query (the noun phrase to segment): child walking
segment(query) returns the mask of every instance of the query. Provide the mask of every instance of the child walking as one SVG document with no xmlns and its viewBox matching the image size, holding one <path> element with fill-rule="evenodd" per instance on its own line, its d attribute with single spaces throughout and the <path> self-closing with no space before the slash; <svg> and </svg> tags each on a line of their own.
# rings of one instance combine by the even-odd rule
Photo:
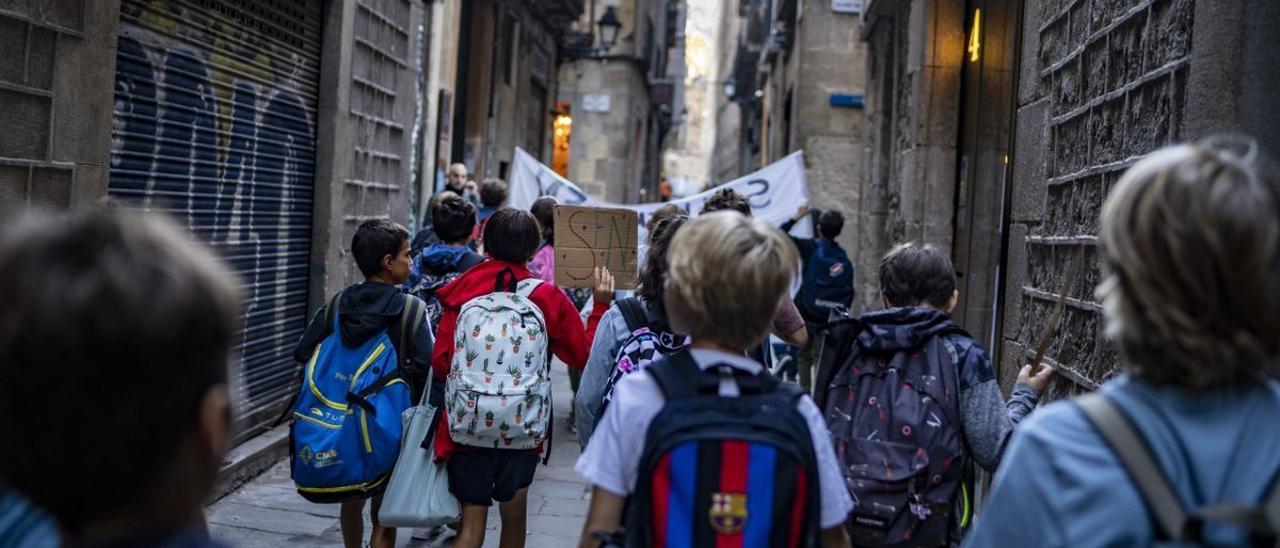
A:
<svg viewBox="0 0 1280 548">
<path fill-rule="evenodd" d="M 530 212 L 506 207 L 494 212 L 485 224 L 483 238 L 488 259 L 437 292 L 444 311 L 436 334 L 445 343 L 436 346 L 432 361 L 436 377 L 447 379 L 443 412 L 433 433 L 437 458 L 446 460 L 450 490 L 462 504 L 462 522 L 454 547 L 475 548 L 483 543 L 488 509 L 497 500 L 502 518 L 501 548 L 518 548 L 525 544 L 527 488 L 532 482 L 542 450 L 549 452 L 550 408 L 550 359 L 553 354 L 572 368 L 582 369 L 588 356 L 588 339 L 578 312 L 559 289 L 534 277 L 525 266 L 542 241 L 538 222 Z M 590 319 L 597 323 L 608 304 Z"/>
<path fill-rule="evenodd" d="M 409 299 L 398 287 L 408 280 L 411 268 L 409 232 L 403 227 L 390 221 L 375 219 L 361 223 L 352 239 L 351 250 L 357 265 L 365 277 L 365 281 L 345 288 L 336 299 L 338 332 L 344 345 L 357 346 L 385 332 L 396 344 L 400 344 L 402 316 Z M 372 500 L 371 517 L 373 528 L 369 541 L 373 548 L 389 548 L 395 545 L 396 529 L 381 526 L 377 515 L 381 504 L 381 487 L 369 492 L 369 497 L 341 502 L 340 524 L 346 548 L 361 548 L 363 540 L 363 513 L 366 502 Z M 428 358 L 432 353 L 434 340 L 427 322 L 421 322 L 403 349 L 408 359 L 402 371 L 412 387 L 413 401 L 417 401 L 427 377 Z M 304 364 L 317 353 L 317 347 L 334 332 L 327 304 L 318 310 L 294 350 L 294 359 Z"/>
<path fill-rule="evenodd" d="M 691 348 L 666 356 L 640 373 L 624 376 L 615 387 L 613 397 L 575 469 L 595 487 L 579 547 L 599 547 L 604 539 L 620 543 L 619 527 L 625 525 L 626 545 L 735 546 L 850 546 L 843 525 L 854 504 L 846 490 L 824 422 L 816 405 L 799 387 L 773 377 L 761 364 L 746 357 L 747 349 L 764 341 L 773 315 L 790 282 L 797 259 L 795 248 L 780 231 L 733 211 L 699 215 L 678 231 L 671 244 L 664 302 L 673 330 L 691 335 Z"/>
</svg>

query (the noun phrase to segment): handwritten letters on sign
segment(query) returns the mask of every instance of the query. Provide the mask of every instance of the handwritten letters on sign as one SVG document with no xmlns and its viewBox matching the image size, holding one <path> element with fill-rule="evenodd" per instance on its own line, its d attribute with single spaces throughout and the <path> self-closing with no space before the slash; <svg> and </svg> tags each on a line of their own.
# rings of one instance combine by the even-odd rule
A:
<svg viewBox="0 0 1280 548">
<path fill-rule="evenodd" d="M 637 212 L 633 210 L 559 205 L 555 209 L 555 280 L 557 285 L 568 287 L 591 287 L 593 282 L 593 271 L 596 266 L 607 266 L 614 277 L 617 289 L 635 289 L 637 276 L 637 243 L 638 225 Z"/>
</svg>

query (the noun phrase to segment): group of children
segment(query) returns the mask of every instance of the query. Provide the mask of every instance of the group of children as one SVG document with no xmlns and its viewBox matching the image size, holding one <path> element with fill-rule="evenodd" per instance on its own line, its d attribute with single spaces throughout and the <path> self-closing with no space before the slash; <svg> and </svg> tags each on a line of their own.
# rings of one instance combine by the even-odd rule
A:
<svg viewBox="0 0 1280 548">
<path fill-rule="evenodd" d="M 413 252 L 408 230 L 387 221 L 368 221 L 357 229 L 350 250 L 366 281 L 347 288 L 315 315 L 294 356 L 313 365 L 327 339 L 354 347 L 380 335 L 412 337 L 397 349 L 398 369 L 415 399 L 424 393 L 440 412 L 423 444 L 446 466 L 449 490 L 462 505 L 455 546 L 481 546 L 488 508 L 497 500 L 502 519 L 501 547 L 524 545 L 527 491 L 543 452 L 548 451 L 550 356 L 583 373 L 573 407 L 582 452 L 575 469 L 594 486 L 579 546 L 1013 546 L 1146 545 L 1163 540 L 1237 545 L 1276 536 L 1280 385 L 1264 376 L 1280 357 L 1280 187 L 1255 153 L 1214 142 L 1160 150 L 1135 165 L 1114 187 L 1104 207 L 1098 243 L 1104 278 L 1097 291 L 1107 320 L 1106 334 L 1120 349 L 1126 372 L 1090 398 L 1058 402 L 1032 414 L 1054 371 L 1037 363 L 1022 368 L 1006 403 L 987 352 L 949 319 L 960 295 L 948 253 L 928 245 L 902 244 L 883 257 L 878 273 L 883 309 L 852 317 L 815 311 L 815 301 L 846 300 L 833 284 L 792 299 L 789 289 L 798 263 L 843 280 L 838 216 L 819 215 L 817 241 L 796 241 L 741 209 L 740 197 L 725 192 L 693 219 L 677 208 L 662 209 L 649 219 L 648 252 L 634 297 L 615 300 L 608 271 L 597 270 L 592 311 L 584 323 L 576 305 L 553 282 L 554 240 L 545 201 L 528 211 L 496 207 L 473 243 L 478 208 L 456 192 L 431 200 L 433 242 Z M 0 235 L 0 433 L 0 473 L 8 493 L 20 493 L 56 518 L 64 536 L 77 544 L 210 546 L 199 512 L 231 435 L 226 363 L 240 305 L 233 278 L 209 251 L 157 217 L 106 210 L 9 226 Z M 754 354 L 770 333 L 807 348 L 823 340 L 810 393 L 775 376 Z M 973 465 L 998 471 L 982 515 L 972 523 Z M 361 546 L 363 496 L 342 503 L 343 536 L 347 546 Z M 377 523 L 378 497 L 373 497 L 373 547 L 393 546 L 396 532 Z M 404 324 L 421 299 L 426 321 Z"/>
</svg>

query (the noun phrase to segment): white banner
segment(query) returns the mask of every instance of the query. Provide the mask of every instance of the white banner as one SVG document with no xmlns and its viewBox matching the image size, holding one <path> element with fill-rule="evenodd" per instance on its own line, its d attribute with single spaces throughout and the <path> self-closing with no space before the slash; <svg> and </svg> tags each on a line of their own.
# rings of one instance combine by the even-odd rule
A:
<svg viewBox="0 0 1280 548">
<path fill-rule="evenodd" d="M 639 204 L 619 204 L 592 200 L 578 187 L 518 147 L 515 152 L 509 187 L 508 206 L 528 210 L 540 196 L 553 196 L 561 204 L 594 206 L 631 209 L 637 211 L 640 228 L 639 237 L 642 247 L 646 236 L 644 226 L 651 212 L 668 204 L 675 204 L 693 216 L 698 214 L 709 197 L 720 188 L 732 188 L 749 200 L 755 217 L 778 226 L 792 218 L 798 209 L 809 201 L 802 151 L 797 151 L 758 171 L 692 196 L 667 202 L 655 202 Z M 807 217 L 796 225 L 791 234 L 804 238 L 813 238 L 812 224 Z"/>
</svg>

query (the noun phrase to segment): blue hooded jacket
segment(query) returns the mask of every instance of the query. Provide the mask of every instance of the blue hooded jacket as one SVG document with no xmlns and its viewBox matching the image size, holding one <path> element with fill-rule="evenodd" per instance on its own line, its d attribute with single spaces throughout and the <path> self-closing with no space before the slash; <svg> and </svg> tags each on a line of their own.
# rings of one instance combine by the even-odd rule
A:
<svg viewBox="0 0 1280 548">
<path fill-rule="evenodd" d="M 439 243 L 428 246 L 415 257 L 408 280 L 404 286 L 406 292 L 415 293 L 428 288 L 434 289 L 437 281 L 452 273 L 460 273 L 483 261 L 483 257 L 465 247 L 457 247 Z"/>
<path fill-rule="evenodd" d="M 1114 453 L 1077 406 L 1066 400 L 1048 405 L 1028 419 L 1013 438 L 986 505 L 964 545 L 977 547 L 1032 546 L 1054 547 L 1149 546 L 1155 542 L 1154 523 L 1135 487 Z M 1100 390 L 1119 406 L 1142 435 L 1185 508 L 1195 508 L 1229 502 L 1255 505 L 1268 495 L 1280 464 L 1280 384 L 1267 380 L 1248 387 L 1200 392 L 1174 386 L 1159 386 L 1127 375 L 1106 383 Z M 1203 531 L 1206 543 L 1217 546 L 1247 545 L 1247 538 L 1232 526 L 1208 523 Z"/>
</svg>

